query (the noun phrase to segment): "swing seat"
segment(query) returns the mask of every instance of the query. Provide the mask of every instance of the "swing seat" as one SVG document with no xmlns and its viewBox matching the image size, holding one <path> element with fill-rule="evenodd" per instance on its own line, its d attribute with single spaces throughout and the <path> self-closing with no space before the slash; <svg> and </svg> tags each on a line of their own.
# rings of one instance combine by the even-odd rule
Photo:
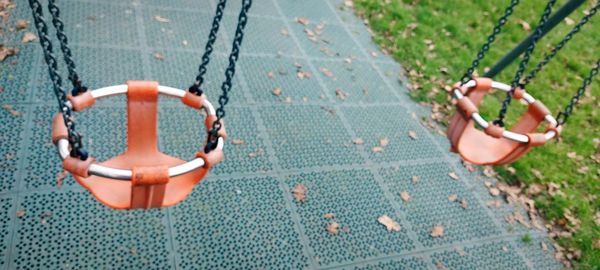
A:
<svg viewBox="0 0 600 270">
<path fill-rule="evenodd" d="M 69 156 L 69 146 L 67 130 L 61 114 L 54 116 L 52 140 L 57 145 L 60 155 L 63 159 L 63 167 L 73 175 L 75 179 L 103 204 L 116 209 L 151 208 L 172 206 L 182 201 L 205 176 L 211 167 L 220 162 L 224 158 L 222 149 L 226 134 L 223 127 L 220 131 L 217 147 L 208 153 L 201 150 L 196 154 L 196 158 L 189 162 L 159 152 L 157 145 L 157 102 L 159 93 L 182 98 L 183 103 L 196 109 L 204 109 L 207 115 L 205 123 L 208 132 L 216 118 L 214 108 L 206 99 L 204 95 L 198 96 L 182 90 L 161 86 L 152 81 L 130 81 L 125 85 L 119 85 L 86 92 L 74 97 L 69 95 L 69 101 L 76 112 L 94 105 L 96 98 L 127 93 L 128 115 L 128 149 L 122 154 L 98 164 L 91 156 L 84 161 Z"/>
<path fill-rule="evenodd" d="M 452 116 L 447 131 L 447 136 L 451 144 L 451 151 L 459 154 L 461 158 L 471 163 L 479 165 L 499 165 L 512 163 L 528 152 L 534 147 L 542 145 L 552 138 L 559 136 L 562 127 L 557 127 L 557 122 L 545 106 L 522 89 L 516 89 L 513 94 L 513 98 L 525 101 L 528 105 L 527 111 L 509 131 L 483 119 L 478 112 L 478 108 L 486 94 L 493 89 L 510 92 L 511 86 L 493 81 L 488 78 L 475 78 L 461 87 L 459 83 L 453 88 L 452 93 L 457 102 L 458 111 Z M 536 133 L 538 128 L 544 120 L 547 124 L 546 133 Z M 482 129 L 477 129 L 476 125 Z"/>
</svg>

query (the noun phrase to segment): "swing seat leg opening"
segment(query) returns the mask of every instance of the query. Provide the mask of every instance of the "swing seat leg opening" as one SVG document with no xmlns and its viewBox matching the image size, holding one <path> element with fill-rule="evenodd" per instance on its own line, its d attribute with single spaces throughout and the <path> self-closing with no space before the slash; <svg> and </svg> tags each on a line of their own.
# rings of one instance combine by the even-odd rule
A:
<svg viewBox="0 0 600 270">
<path fill-rule="evenodd" d="M 126 181 L 93 175 L 86 173 L 91 163 L 95 162 L 91 157 L 84 161 L 68 156 L 63 162 L 65 169 L 72 173 L 77 182 L 87 189 L 95 197 L 104 204 L 114 209 L 154 208 L 172 206 L 182 201 L 205 176 L 212 165 L 222 160 L 223 156 L 222 149 L 215 149 L 208 154 L 202 153 L 196 154 L 204 159 L 204 166 L 180 175 L 169 177 L 169 168 L 184 164 L 186 161 L 161 153 L 157 146 L 157 115 L 158 83 L 151 81 L 129 81 L 127 85 L 128 123 L 128 149 L 122 154 L 98 164 L 106 167 L 127 170 L 131 170 L 131 181 Z M 56 121 L 57 117 L 55 121 L 55 130 L 60 130 L 61 127 L 56 128 L 56 122 L 61 122 L 64 129 L 64 121 Z M 59 136 L 59 131 L 52 136 Z"/>
<path fill-rule="evenodd" d="M 451 151 L 458 153 L 462 159 L 477 165 L 499 165 L 512 163 L 530 151 L 533 147 L 545 144 L 547 140 L 558 135 L 560 131 L 556 126 L 556 122 L 546 107 L 540 102 L 535 100 L 521 89 L 517 89 L 513 97 L 517 99 L 524 99 L 528 104 L 528 110 L 509 131 L 504 129 L 489 122 L 485 122 L 478 113 L 478 108 L 486 94 L 495 86 L 502 90 L 510 90 L 510 86 L 495 82 L 488 78 L 476 78 L 468 84 L 452 91 L 460 91 L 454 95 L 458 96 L 457 107 L 458 111 L 452 116 L 447 131 L 447 136 L 451 144 Z M 549 123 L 546 133 L 535 133 L 536 129 L 545 121 Z M 481 126 L 483 130 L 476 129 L 475 124 Z"/>
</svg>

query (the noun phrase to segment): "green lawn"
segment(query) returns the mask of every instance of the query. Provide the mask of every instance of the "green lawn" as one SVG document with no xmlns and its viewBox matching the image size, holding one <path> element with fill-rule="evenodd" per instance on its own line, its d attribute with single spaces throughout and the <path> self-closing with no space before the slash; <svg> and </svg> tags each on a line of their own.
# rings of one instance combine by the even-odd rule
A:
<svg viewBox="0 0 600 270">
<path fill-rule="evenodd" d="M 356 11 L 367 20 L 375 35 L 374 40 L 404 66 L 407 75 L 418 87 L 410 92 L 417 101 L 442 104 L 445 116 L 452 112 L 448 97 L 443 88 L 459 79 L 466 70 L 509 1 L 462 0 L 458 1 L 420 0 L 409 1 L 389 0 L 353 0 Z M 554 191 L 552 196 L 545 190 L 535 198 L 536 205 L 549 222 L 559 228 L 572 227 L 577 220 L 570 219 L 569 211 L 581 222 L 573 235 L 560 237 L 558 241 L 562 246 L 582 251 L 583 256 L 574 263 L 580 269 L 600 269 L 600 187 L 600 118 L 598 110 L 600 106 L 600 78 L 596 77 L 594 82 L 566 125 L 560 141 L 552 141 L 543 147 L 539 147 L 517 162 L 509 166 L 497 166 L 497 170 L 505 180 L 515 184 L 521 183 L 527 186 L 536 183 L 546 184 L 557 183 L 564 196 Z M 529 85 L 527 90 L 555 113 L 562 110 L 600 55 L 600 15 L 595 17 L 582 30 Z M 542 0 L 523 1 L 517 8 L 480 67 L 479 74 L 484 74 L 484 68 L 489 67 L 530 32 L 536 25 L 546 2 Z M 575 23 L 564 21 L 538 43 L 538 47 L 530 63 L 530 68 L 561 39 L 596 1 L 589 1 L 568 17 Z M 481 110 L 483 115 L 492 120 L 496 115 L 503 94 L 497 93 L 487 99 Z M 494 79 L 509 83 L 514 75 L 518 60 Z M 515 120 L 524 107 L 515 101 L 507 118 Z M 567 1 L 563 0 L 555 4 L 555 10 Z M 528 32 L 523 22 L 527 23 L 532 27 Z"/>
</svg>

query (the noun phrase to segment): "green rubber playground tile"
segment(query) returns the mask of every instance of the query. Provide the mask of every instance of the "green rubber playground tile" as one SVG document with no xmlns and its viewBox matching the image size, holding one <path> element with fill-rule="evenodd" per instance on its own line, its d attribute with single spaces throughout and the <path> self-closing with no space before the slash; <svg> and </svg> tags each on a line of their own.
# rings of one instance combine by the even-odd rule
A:
<svg viewBox="0 0 600 270">
<path fill-rule="evenodd" d="M 21 198 L 18 209 L 23 209 L 25 215 L 19 219 L 16 232 L 12 265 L 16 269 L 170 269 L 172 265 L 170 246 L 165 219 L 166 211 L 162 209 L 127 211 L 116 211 L 102 205 L 96 201 L 85 191 L 68 191 L 64 192 L 38 193 L 28 194 Z"/>
<path fill-rule="evenodd" d="M 438 148 L 426 137 L 425 130 L 419 127 L 415 120 L 411 120 L 411 114 L 398 105 L 394 106 L 386 105 L 387 106 L 345 107 L 341 109 L 352 128 L 356 132 L 356 136 L 363 139 L 365 148 L 368 153 L 370 159 L 377 162 L 389 162 L 409 160 L 439 158 L 443 155 Z M 383 148 L 383 152 L 379 152 L 371 151 L 373 147 L 380 146 L 380 140 L 385 139 L 386 137 L 390 143 Z M 415 132 L 416 140 L 411 137 L 411 132 Z"/>
<path fill-rule="evenodd" d="M 336 23 L 337 21 L 336 15 L 327 5 L 324 1 L 320 0 L 305 0 L 301 1 L 278 1 L 278 4 L 281 9 L 283 14 L 290 20 L 294 20 L 298 17 L 303 17 L 316 24 L 323 22 L 326 23 Z"/>
<path fill-rule="evenodd" d="M 344 267 L 344 269 L 366 270 L 387 269 L 401 269 L 401 270 L 405 269 L 407 270 L 430 269 L 422 257 L 411 257 L 407 258 L 393 260 L 381 261 L 353 267 Z"/>
<path fill-rule="evenodd" d="M 0 197 L 0 267 L 7 267 L 6 259 L 9 253 L 10 249 L 10 241 L 9 237 L 12 236 L 12 231 L 13 227 L 12 224 L 15 217 L 15 213 L 13 208 L 13 204 L 15 200 L 13 197 Z"/>
<path fill-rule="evenodd" d="M 335 10 L 338 16 L 341 23 L 348 25 L 362 25 L 364 24 L 363 20 L 355 15 L 354 10 L 354 9 L 347 6 L 345 0 L 328 0 L 329 4 L 330 7 Z"/>
<path fill-rule="evenodd" d="M 2 109 L 0 112 L 0 128 L 2 131 L 0 134 L 0 193 L 14 189 L 16 186 L 15 180 L 19 172 L 18 173 L 19 152 L 21 152 L 20 145 L 23 136 L 22 135 L 25 125 L 26 107 L 9 105 L 4 104 Z"/>
<path fill-rule="evenodd" d="M 144 0 L 143 6 L 149 6 L 163 8 L 168 10 L 174 8 L 190 10 L 196 10 L 208 12 L 213 12 L 214 8 L 213 7 L 213 1 L 209 0 L 172 0 L 168 1 L 160 0 Z"/>
<path fill-rule="evenodd" d="M 210 174 L 258 173 L 272 170 L 272 166 L 268 158 L 264 141 L 257 130 L 254 118 L 249 108 L 235 108 L 229 107 L 224 121 L 228 135 L 228 139 L 224 146 L 225 160 L 211 169 Z M 159 124 L 161 150 L 165 153 L 187 160 L 191 160 L 197 152 L 202 150 L 206 139 L 203 116 L 197 111 L 181 104 L 181 107 L 164 107 L 160 109 Z M 241 144 L 234 144 L 232 140 L 241 140 Z"/>
<path fill-rule="evenodd" d="M 312 60 L 313 64 L 318 71 L 317 76 L 321 77 L 327 89 L 328 94 L 333 97 L 339 103 L 366 103 L 389 102 L 396 102 L 398 99 L 378 74 L 376 69 L 367 62 L 359 61 L 353 61 L 350 63 L 340 60 L 329 61 L 325 60 Z"/>
<path fill-rule="evenodd" d="M 332 108 L 317 106 L 305 106 L 281 105 L 277 106 L 259 107 L 260 115 L 264 122 L 276 155 L 282 168 L 286 169 L 340 165 L 361 164 L 363 160 L 352 142 L 352 137 L 346 132 L 340 119 Z"/>
<path fill-rule="evenodd" d="M 556 251 L 553 247 L 552 243 L 548 239 L 540 238 L 533 238 L 530 242 L 526 243 L 520 239 L 513 240 L 513 246 L 518 247 L 523 254 L 524 257 L 530 262 L 533 269 L 564 269 L 563 265 L 562 265 L 557 261 L 552 259 Z M 543 242 L 547 250 L 542 247 Z"/>
<path fill-rule="evenodd" d="M 57 3 L 63 12 L 59 13 L 65 25 L 65 31 L 71 43 L 81 43 L 97 45 L 126 46 L 137 46 L 139 42 L 136 25 L 136 10 L 133 6 L 129 7 L 117 6 L 101 2 L 62 1 Z M 51 24 L 50 14 L 46 10 L 45 15 L 47 23 Z M 58 49 L 58 45 L 54 47 Z"/>
<path fill-rule="evenodd" d="M 210 29 L 212 25 L 212 20 L 213 8 L 203 8 L 203 4 L 189 4 L 185 10 L 171 10 L 148 7 L 144 8 L 143 13 L 143 25 L 147 45 L 153 50 L 159 52 L 167 48 L 170 49 L 176 48 L 181 49 L 191 50 L 199 53 L 203 53 Z M 218 35 L 213 48 L 215 52 L 229 52 L 230 42 L 226 42 L 223 35 L 223 26 Z M 157 20 L 156 15 L 169 21 L 163 22 Z M 201 13 L 198 9 L 202 9 Z M 201 63 L 198 59 L 197 63 Z"/>
<path fill-rule="evenodd" d="M 195 81 L 198 72 L 198 68 L 202 58 L 202 54 L 198 53 L 175 51 L 163 51 L 164 60 L 150 59 L 150 64 L 149 69 L 151 74 L 150 78 L 157 81 L 162 85 L 168 86 L 185 90 Z M 213 55 L 207 68 L 208 70 L 204 77 L 203 90 L 206 95 L 215 108 L 218 106 L 218 99 L 221 94 L 221 86 L 225 77 L 225 72 L 228 62 L 227 57 L 220 55 Z M 239 75 L 233 78 L 229 103 L 234 104 L 247 103 Z M 173 99 L 164 100 L 171 103 L 175 102 L 181 104 L 181 102 Z"/>
<path fill-rule="evenodd" d="M 526 269 L 530 269 L 525 263 L 522 257 L 519 256 L 518 251 L 513 248 L 508 241 L 498 241 L 496 242 L 489 242 L 477 245 L 462 248 L 457 246 L 453 249 L 441 252 L 434 253 L 431 257 L 434 264 L 439 269 Z"/>
<path fill-rule="evenodd" d="M 22 103 L 28 101 L 31 94 L 31 91 L 29 87 L 29 82 L 32 78 L 32 73 L 37 65 L 37 47 L 26 45 L 19 45 L 15 48 L 19 49 L 19 54 L 8 58 L 0 64 L 0 103 L 5 104 Z M 32 44 L 38 47 L 40 46 L 36 44 Z"/>
<path fill-rule="evenodd" d="M 500 234 L 500 230 L 494 223 L 493 217 L 488 214 L 485 209 L 460 181 L 455 180 L 448 175 L 453 171 L 449 166 L 443 163 L 383 168 L 379 171 L 395 200 L 407 217 L 420 242 L 427 247 L 452 244 L 458 242 L 475 240 Z M 444 227 L 444 236 L 437 238 L 429 236 L 434 225 L 440 225 Z M 407 203 L 400 198 L 400 192 L 408 192 L 411 198 Z M 461 199 L 466 199 L 467 209 L 461 208 Z M 452 203 L 448 197 L 454 194 L 458 198 Z M 418 177 L 418 183 L 412 184 L 412 176 Z"/>
<path fill-rule="evenodd" d="M 308 64 L 305 60 L 295 58 L 281 57 L 276 58 L 272 57 L 263 57 L 243 56 L 239 61 L 240 68 L 244 73 L 248 88 L 255 102 L 260 103 L 279 103 L 284 102 L 290 97 L 292 102 L 319 101 L 327 100 L 326 96 L 319 84 Z M 311 78 L 300 79 L 297 74 L 298 70 L 312 74 Z M 273 93 L 276 88 L 281 89 L 281 94 L 278 96 Z"/>
<path fill-rule="evenodd" d="M 261 0 L 259 1 L 253 1 L 249 14 L 251 16 L 265 16 L 278 17 L 280 16 L 277 10 L 274 6 L 274 1 L 278 0 Z M 227 6 L 225 10 L 226 13 L 233 16 L 237 16 L 239 13 L 242 1 L 228 1 Z M 252 18 L 249 19 L 252 21 Z"/>
<path fill-rule="evenodd" d="M 246 177 L 237 179 L 208 179 L 202 182 L 186 200 L 172 208 L 171 214 L 178 268 L 187 269 L 236 269 L 240 268 L 261 269 L 303 269 L 308 267 L 308 259 L 302 251 L 302 246 L 284 196 L 277 180 L 269 177 L 251 178 Z"/>
<path fill-rule="evenodd" d="M 382 190 L 374 179 L 373 175 L 367 170 L 362 170 L 331 171 L 299 174 L 286 176 L 286 186 L 291 189 L 297 184 L 304 184 L 307 189 L 307 198 L 305 202 L 296 202 L 295 207 L 300 217 L 300 222 L 308 238 L 309 244 L 314 253 L 316 262 L 321 266 L 331 266 L 350 263 L 372 258 L 397 254 L 415 249 L 415 245 L 406 234 L 408 230 L 402 229 L 398 232 L 389 232 L 376 220 L 382 215 L 387 215 L 396 221 L 400 220 L 391 204 L 387 201 Z M 332 235 L 326 229 L 327 225 L 334 220 L 339 226 L 338 235 Z M 332 213 L 335 217 L 330 220 L 323 216 L 328 213 Z"/>
<path fill-rule="evenodd" d="M 283 20 L 277 18 L 255 17 L 249 17 L 244 36 L 243 43 L 242 53 L 267 54 L 278 54 L 292 56 L 300 56 L 299 50 L 293 39 L 289 34 L 290 31 L 286 28 Z M 227 35 L 228 44 L 227 48 L 230 48 L 237 23 L 237 16 L 228 16 L 223 17 L 222 31 L 226 31 Z M 282 34 L 282 30 L 288 31 L 288 35 Z"/>
<path fill-rule="evenodd" d="M 371 43 L 372 37 L 366 26 L 363 25 L 359 26 L 346 26 L 348 31 L 353 38 L 362 46 L 363 50 L 367 55 L 367 58 L 373 60 L 373 61 L 389 63 L 395 63 L 393 58 L 386 56 L 377 45 L 372 42 Z"/>
<path fill-rule="evenodd" d="M 359 46 L 346 31 L 344 27 L 342 26 L 331 24 L 324 24 L 318 36 L 315 32 L 316 40 L 311 40 L 305 29 L 311 30 L 313 33 L 318 30 L 318 22 L 311 22 L 307 25 L 294 22 L 291 26 L 293 33 L 297 38 L 301 48 L 305 51 L 308 56 L 313 57 L 339 59 L 352 58 L 365 59 L 366 57 Z"/>
<path fill-rule="evenodd" d="M 37 106 L 32 108 L 31 133 L 30 142 L 27 147 L 27 152 L 23 178 L 23 184 L 25 189 L 40 188 L 57 188 L 57 175 L 62 172 L 61 163 L 55 147 L 51 141 L 51 127 L 52 119 L 58 108 L 54 106 Z M 113 157 L 123 152 L 127 143 L 126 130 L 127 120 L 125 107 L 102 107 L 103 101 L 99 101 L 97 105 L 77 114 L 76 121 L 77 128 L 83 136 L 84 148 L 99 161 L 103 161 Z M 63 186 L 78 186 L 71 177 L 64 179 Z"/>
</svg>

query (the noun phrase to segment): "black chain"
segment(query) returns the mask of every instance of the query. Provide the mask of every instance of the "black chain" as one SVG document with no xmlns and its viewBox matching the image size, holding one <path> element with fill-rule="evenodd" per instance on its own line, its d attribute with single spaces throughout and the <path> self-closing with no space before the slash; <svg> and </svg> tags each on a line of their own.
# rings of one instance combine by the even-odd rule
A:
<svg viewBox="0 0 600 270">
<path fill-rule="evenodd" d="M 242 6 L 238 18 L 238 22 L 229 57 L 229 64 L 225 72 L 226 79 L 224 81 L 221 86 L 222 93 L 219 99 L 219 107 L 216 111 L 217 120 L 213 123 L 212 128 L 208 134 L 207 145 L 204 151 L 207 153 L 216 148 L 218 140 L 218 133 L 222 126 L 221 124 L 221 120 L 225 115 L 224 107 L 228 103 L 229 99 L 228 94 L 232 86 L 232 82 L 235 72 L 236 63 L 239 57 L 240 48 L 243 40 L 244 30 L 248 20 L 247 14 L 252 4 L 252 0 L 242 0 Z"/>
<path fill-rule="evenodd" d="M 29 0 L 29 4 L 31 8 L 36 28 L 40 39 L 40 43 L 42 47 L 45 61 L 48 67 L 49 75 L 53 85 L 53 89 L 58 101 L 59 109 L 62 113 L 64 122 L 67 128 L 69 141 L 71 145 L 71 151 L 70 155 L 74 157 L 78 157 L 83 160 L 86 160 L 88 156 L 83 147 L 80 134 L 75 129 L 75 124 L 73 120 L 71 108 L 66 103 L 66 93 L 62 85 L 62 79 L 58 72 L 58 68 L 56 59 L 53 53 L 53 47 L 48 34 L 48 28 L 43 17 L 42 7 L 38 0 Z"/>
<path fill-rule="evenodd" d="M 584 16 L 573 28 L 553 49 L 550 53 L 546 54 L 542 61 L 538 63 L 536 67 L 529 73 L 522 83 L 523 86 L 527 85 L 543 68 L 572 38 L 576 34 L 580 31 L 583 26 L 597 13 L 598 8 L 600 8 L 600 1 L 598 1 L 594 7 L 588 11 L 590 12 Z"/>
<path fill-rule="evenodd" d="M 477 55 L 476 59 L 472 63 L 470 67 L 461 79 L 461 85 L 466 84 L 472 77 L 472 75 L 477 67 L 479 66 L 480 62 L 485 56 L 485 55 L 490 48 L 490 45 L 495 41 L 496 37 L 501 31 L 502 27 L 505 25 L 508 20 L 508 17 L 512 14 L 515 7 L 519 4 L 519 0 L 511 0 L 510 5 L 506 9 L 503 16 L 499 20 L 495 26 L 492 33 L 487 37 L 487 41 L 481 48 Z"/>
<path fill-rule="evenodd" d="M 196 77 L 196 81 L 189 87 L 188 91 L 200 96 L 203 92 L 200 88 L 204 81 L 204 76 L 207 71 L 207 66 L 210 61 L 210 56 L 213 51 L 213 46 L 217 38 L 217 34 L 219 30 L 220 26 L 220 22 L 223 16 L 223 10 L 225 9 L 227 0 L 220 0 L 218 4 L 213 18 L 212 27 L 209 34 L 208 40 L 205 46 L 205 50 L 202 58 L 202 62 L 198 69 L 198 74 Z"/>
<path fill-rule="evenodd" d="M 512 100 L 512 95 L 515 89 L 520 85 L 521 77 L 523 74 L 533 52 L 535 48 L 537 41 L 542 37 L 543 33 L 543 29 L 552 11 L 552 8 L 556 1 L 557 0 L 549 0 L 546 6 L 538 24 L 535 30 L 530 44 L 526 50 L 523 58 L 519 64 L 519 66 L 511 84 L 511 89 L 506 95 L 497 119 L 493 121 L 494 124 L 503 127 L 504 125 L 504 119 L 506 115 L 508 107 Z"/>
<path fill-rule="evenodd" d="M 76 66 L 74 61 L 72 57 L 72 53 L 68 45 L 68 39 L 64 31 L 64 25 L 60 17 L 60 11 L 54 0 L 48 0 L 48 8 L 52 16 L 52 22 L 56 30 L 56 35 L 60 43 L 60 45 L 63 55 L 64 60 L 67 65 L 68 72 L 69 74 L 68 78 L 71 82 L 73 86 L 72 95 L 77 95 L 86 91 L 87 91 L 87 87 L 82 85 L 82 83 L 76 70 Z"/>
<path fill-rule="evenodd" d="M 559 126 L 563 125 L 571 114 L 575 106 L 579 101 L 592 81 L 592 78 L 598 74 L 600 66 L 600 59 L 598 59 L 594 67 L 593 67 L 588 75 L 584 80 L 582 85 L 577 91 L 563 111 L 559 112 L 556 118 Z"/>
</svg>

